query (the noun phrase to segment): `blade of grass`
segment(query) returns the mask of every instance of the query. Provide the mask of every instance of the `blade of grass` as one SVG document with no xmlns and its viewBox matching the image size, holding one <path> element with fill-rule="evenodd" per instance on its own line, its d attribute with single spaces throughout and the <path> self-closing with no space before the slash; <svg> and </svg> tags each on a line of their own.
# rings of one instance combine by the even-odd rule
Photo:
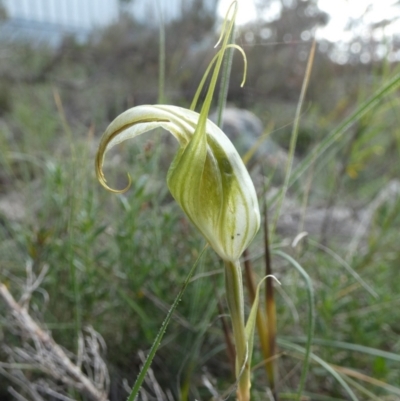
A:
<svg viewBox="0 0 400 401">
<path fill-rule="evenodd" d="M 300 264 L 289 255 L 279 250 L 277 250 L 272 252 L 285 259 L 297 269 L 304 279 L 306 283 L 307 287 L 307 293 L 309 306 L 308 309 L 308 315 L 307 338 L 305 352 L 305 357 L 299 385 L 298 396 L 297 400 L 300 400 L 302 395 L 306 380 L 309 366 L 311 351 L 311 346 L 314 333 L 315 323 L 315 314 L 314 293 L 313 286 L 310 277 Z"/>
<path fill-rule="evenodd" d="M 337 348 L 365 354 L 377 357 L 381 357 L 386 359 L 395 361 L 400 362 L 400 355 L 393 353 L 361 345 L 338 341 L 333 341 L 315 338 L 313 340 L 313 344 L 319 345 L 321 346 Z M 307 341 L 306 338 L 302 337 L 290 338 L 292 337 L 285 337 L 285 340 L 293 342 L 298 342 L 303 343 Z"/>
<path fill-rule="evenodd" d="M 333 144 L 338 142 L 339 140 L 355 122 L 359 120 L 367 113 L 374 110 L 379 104 L 383 98 L 395 90 L 400 87 L 400 73 L 398 73 L 390 80 L 380 88 L 348 117 L 334 129 L 317 145 L 307 155 L 295 168 L 289 180 L 288 187 L 292 186 L 304 173 L 308 168 L 322 156 Z M 270 205 L 273 205 L 281 197 L 284 188 L 281 188 L 274 196 L 270 198 Z"/>
<path fill-rule="evenodd" d="M 195 326 L 193 332 L 187 332 L 185 342 L 181 344 L 182 350 L 185 354 L 178 372 L 177 379 L 179 391 L 179 401 L 186 401 L 190 399 L 190 391 L 192 388 L 194 373 L 199 365 L 200 356 L 202 352 L 204 342 L 206 338 L 205 334 L 209 328 L 209 325 L 215 313 L 218 301 L 218 296 L 212 297 L 213 291 L 204 292 L 205 287 L 203 281 L 198 279 L 193 281 L 193 278 L 189 281 L 194 283 L 191 287 L 189 303 L 190 303 L 189 315 L 190 317 L 190 323 Z M 203 262 L 199 267 L 200 273 L 205 271 L 206 263 Z M 205 299 L 208 299 L 205 306 L 204 303 Z"/>
<path fill-rule="evenodd" d="M 316 355 L 311 352 L 310 355 L 311 359 L 318 363 L 320 365 L 336 379 L 341 385 L 348 394 L 353 401 L 359 401 L 357 397 L 349 386 L 339 373 L 328 363 Z M 286 349 L 298 352 L 303 355 L 306 351 L 305 348 L 299 346 L 288 341 L 283 340 L 280 337 L 277 341 L 280 346 Z"/>
<path fill-rule="evenodd" d="M 382 401 L 382 398 L 379 396 L 377 396 L 368 390 L 362 385 L 355 380 L 354 380 L 347 376 L 343 376 L 344 380 L 355 388 L 361 393 L 368 397 L 369 400 L 378 401 Z"/>
<path fill-rule="evenodd" d="M 347 118 L 332 131 L 310 152 L 308 154 L 297 167 L 290 178 L 289 183 L 289 187 L 298 180 L 301 175 L 305 172 L 315 159 L 317 159 L 333 144 L 338 141 L 341 137 L 351 126 L 368 112 L 373 110 L 383 98 L 395 90 L 400 86 L 400 73 L 396 75 L 379 89 Z"/>
<path fill-rule="evenodd" d="M 182 287 L 174 301 L 155 339 L 148 355 L 145 362 L 142 367 L 137 378 L 130 394 L 127 401 L 134 401 L 138 394 L 144 379 L 162 339 L 174 312 L 183 295 L 198 264 L 200 260 L 208 246 L 207 244 L 200 253 L 197 259 L 191 268 L 188 274 Z"/>
<path fill-rule="evenodd" d="M 259 282 L 256 288 L 255 294 L 254 301 L 251 308 L 245 328 L 246 336 L 248 343 L 248 350 L 249 348 L 248 357 L 248 363 L 251 367 L 252 354 L 254 341 L 254 331 L 256 323 L 259 310 L 259 300 L 260 290 L 263 283 L 265 279 L 271 278 L 275 279 L 280 285 L 280 282 L 273 276 L 266 276 Z"/>
<path fill-rule="evenodd" d="M 345 399 L 321 395 L 313 393 L 304 393 L 304 401 L 346 401 Z M 280 393 L 280 395 L 281 399 L 294 400 L 296 399 L 297 395 L 297 393 Z"/>
<path fill-rule="evenodd" d="M 302 200 L 300 216 L 301 216 L 298 227 L 297 231 L 298 233 L 302 233 L 304 231 L 304 227 L 305 223 L 307 207 L 310 195 L 313 179 L 315 172 L 315 161 L 312 162 L 312 163 L 306 179 L 305 186 L 303 193 L 303 198 Z"/>
<path fill-rule="evenodd" d="M 157 104 L 163 104 L 165 100 L 165 26 L 159 0 L 157 2 L 157 8 L 159 16 L 159 71 L 158 94 L 158 99 Z"/>
<path fill-rule="evenodd" d="M 73 245 L 74 241 L 73 223 L 75 212 L 78 209 L 77 204 L 77 198 L 71 195 L 69 199 L 68 220 L 68 224 L 67 228 L 68 234 L 68 240 L 66 245 L 68 248 L 68 260 L 70 275 L 72 283 L 74 302 L 74 310 L 76 345 L 76 349 L 79 350 L 79 340 L 82 329 L 82 316 L 81 293 L 80 284 L 75 261 Z M 60 94 L 56 87 L 53 87 L 53 96 L 63 129 L 69 139 L 69 143 L 71 155 L 71 178 L 68 191 L 70 194 L 74 194 L 77 183 L 76 167 L 77 165 L 76 151 L 73 138 L 72 131 L 68 123 Z"/>
<path fill-rule="evenodd" d="M 308 237 L 308 243 L 323 251 L 331 256 L 351 274 L 363 288 L 375 298 L 379 298 L 379 297 L 375 290 L 372 289 L 362 278 L 347 262 L 336 253 L 328 247 L 313 240 Z"/>
<path fill-rule="evenodd" d="M 335 370 L 343 374 L 344 375 L 359 379 L 360 380 L 368 383 L 382 388 L 389 392 L 398 395 L 396 396 L 400 396 L 400 388 L 393 386 L 382 381 L 364 374 L 355 370 L 340 366 L 335 365 L 331 365 Z"/>
<path fill-rule="evenodd" d="M 267 327 L 265 316 L 262 312 L 262 309 L 258 305 L 257 312 L 256 322 L 258 334 L 260 341 L 262 353 L 265 361 L 268 361 L 270 357 L 270 352 L 269 347 Z M 243 254 L 245 270 L 245 275 L 246 279 L 245 281 L 248 291 L 251 304 L 253 304 L 255 300 L 256 296 L 256 286 L 254 280 L 254 275 L 252 265 L 250 261 L 249 253 L 247 249 Z M 263 363 L 266 370 L 267 376 L 269 376 L 269 372 L 267 368 L 267 363 Z"/>
<path fill-rule="evenodd" d="M 273 131 L 275 123 L 271 120 L 266 127 L 263 132 L 256 141 L 247 152 L 243 155 L 242 159 L 245 165 L 249 164 L 248 163 L 252 158 L 263 142 L 267 140 Z"/>
<path fill-rule="evenodd" d="M 301 111 L 304 101 L 310 78 L 314 59 L 316 44 L 316 40 L 314 39 L 309 55 L 306 70 L 296 111 L 294 121 L 291 137 L 289 148 L 288 158 L 286 168 L 284 181 L 276 209 L 275 216 L 272 223 L 271 230 L 272 236 L 275 231 L 276 225 L 279 219 L 282 206 L 287 190 L 290 184 L 290 180 L 295 150 L 297 141 Z"/>
</svg>

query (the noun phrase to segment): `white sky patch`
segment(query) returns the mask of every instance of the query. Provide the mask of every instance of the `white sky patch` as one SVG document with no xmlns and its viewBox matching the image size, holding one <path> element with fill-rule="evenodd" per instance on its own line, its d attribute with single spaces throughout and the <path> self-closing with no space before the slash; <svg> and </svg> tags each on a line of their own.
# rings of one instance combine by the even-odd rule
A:
<svg viewBox="0 0 400 401">
<path fill-rule="evenodd" d="M 329 21 L 326 27 L 320 28 L 317 34 L 319 39 L 326 39 L 332 42 L 345 41 L 349 41 L 356 35 L 366 35 L 365 29 L 368 24 L 380 22 L 386 19 L 390 20 L 397 16 L 399 20 L 386 27 L 381 34 L 382 37 L 387 37 L 396 34 L 400 34 L 400 5 L 396 6 L 397 0 L 319 0 L 318 5 L 321 10 L 326 12 L 329 16 Z M 239 26 L 255 20 L 259 17 L 253 0 L 238 0 L 238 12 L 236 21 Z M 218 13 L 221 18 L 224 18 L 230 4 L 233 0 L 220 0 L 218 4 Z M 271 2 L 271 9 L 267 11 L 266 20 L 274 19 L 273 14 L 278 15 L 281 8 L 272 6 L 279 6 L 279 2 Z M 350 30 L 348 25 L 351 19 L 354 23 Z"/>
<path fill-rule="evenodd" d="M 376 23 L 385 20 L 391 20 L 396 17 L 400 19 L 400 7 L 395 5 L 398 1 L 394 0 L 319 0 L 318 4 L 320 9 L 326 12 L 331 16 L 327 26 L 319 30 L 318 36 L 333 42 L 342 40 L 346 41 L 355 34 L 366 35 L 365 28 L 368 24 Z M 386 27 L 382 33 L 382 36 L 389 36 L 400 32 L 400 23 L 397 21 Z M 354 23 L 352 29 L 348 29 L 348 24 L 351 19 Z"/>
<path fill-rule="evenodd" d="M 242 25 L 257 19 L 257 15 L 256 8 L 252 0 L 238 0 L 238 11 L 236 21 L 237 25 Z M 229 7 L 233 0 L 220 0 L 218 6 L 218 13 L 221 18 L 224 18 L 227 11 Z"/>
</svg>

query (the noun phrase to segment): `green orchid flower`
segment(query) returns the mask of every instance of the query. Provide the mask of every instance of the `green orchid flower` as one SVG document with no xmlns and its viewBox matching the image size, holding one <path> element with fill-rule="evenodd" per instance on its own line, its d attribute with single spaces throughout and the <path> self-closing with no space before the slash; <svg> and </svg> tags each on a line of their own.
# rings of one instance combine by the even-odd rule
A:
<svg viewBox="0 0 400 401">
<path fill-rule="evenodd" d="M 242 48 L 228 42 L 232 31 L 238 3 L 233 2 L 228 12 L 233 11 L 233 18 L 225 20 L 220 39 L 217 44 L 222 42 L 221 48 L 211 62 L 199 86 L 190 109 L 186 109 L 169 105 L 145 105 L 132 108 L 119 115 L 107 128 L 101 139 L 96 157 L 96 172 L 99 182 L 110 191 L 120 193 L 128 189 L 116 190 L 109 187 L 103 174 L 103 163 L 106 152 L 119 143 L 160 127 L 171 133 L 179 143 L 179 148 L 168 170 L 167 181 L 170 192 L 187 216 L 203 235 L 209 244 L 225 262 L 225 277 L 228 305 L 230 310 L 236 349 L 236 374 L 238 386 L 237 395 L 240 401 L 250 401 L 250 369 L 255 319 L 255 311 L 259 303 L 254 303 L 246 326 L 245 323 L 242 277 L 239 259 L 243 252 L 255 236 L 260 226 L 260 215 L 257 197 L 253 183 L 243 162 L 232 143 L 219 127 L 207 119 L 224 54 L 228 48 L 236 48 L 243 54 L 246 75 L 246 58 Z M 193 112 L 207 76 L 214 67 L 206 97 L 200 113 Z"/>
<path fill-rule="evenodd" d="M 259 228 L 260 218 L 257 198 L 253 183 L 238 153 L 226 135 L 211 121 L 207 120 L 204 127 L 199 128 L 200 115 L 196 112 L 174 106 L 154 105 L 136 106 L 124 112 L 111 123 L 102 137 L 96 159 L 96 172 L 100 183 L 108 189 L 117 192 L 108 187 L 102 170 L 102 166 L 105 153 L 116 144 L 149 131 L 157 127 L 161 127 L 170 132 L 179 142 L 180 148 L 169 169 L 167 177 L 168 186 L 172 195 L 193 223 L 205 237 L 210 245 L 224 261 L 237 261 L 253 238 Z"/>
</svg>

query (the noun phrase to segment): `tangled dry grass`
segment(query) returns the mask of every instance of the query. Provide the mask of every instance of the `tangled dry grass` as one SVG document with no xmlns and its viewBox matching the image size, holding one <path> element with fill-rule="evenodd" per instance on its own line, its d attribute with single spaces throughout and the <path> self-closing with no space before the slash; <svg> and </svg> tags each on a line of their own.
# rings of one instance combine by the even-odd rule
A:
<svg viewBox="0 0 400 401">
<path fill-rule="evenodd" d="M 24 400 L 43 401 L 44 394 L 64 401 L 72 400 L 68 395 L 68 389 L 72 388 L 96 401 L 106 401 L 109 388 L 109 377 L 107 367 L 101 355 L 105 348 L 105 344 L 101 336 L 91 327 L 86 327 L 85 334 L 80 337 L 78 343 L 78 351 L 77 356 L 59 346 L 49 331 L 45 330 L 30 314 L 29 305 L 33 292 L 39 288 L 49 268 L 46 264 L 37 277 L 32 271 L 32 265 L 27 262 L 27 280 L 22 290 L 22 294 L 19 301 L 17 302 L 4 283 L 0 283 L 0 295 L 9 309 L 9 317 L 8 324 L 9 328 L 20 340 L 20 346 L 5 346 L 4 350 L 8 357 L 8 363 L 0 363 L 0 372 L 12 382 L 18 386 L 20 392 L 10 386 L 8 391 L 18 400 Z M 44 373 L 46 378 L 34 379 L 37 371 Z"/>
</svg>

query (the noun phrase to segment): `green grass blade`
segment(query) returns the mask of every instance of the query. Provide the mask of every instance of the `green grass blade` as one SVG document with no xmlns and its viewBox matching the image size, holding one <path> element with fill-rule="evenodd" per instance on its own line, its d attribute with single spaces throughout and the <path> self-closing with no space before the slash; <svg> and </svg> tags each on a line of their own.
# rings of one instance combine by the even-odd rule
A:
<svg viewBox="0 0 400 401">
<path fill-rule="evenodd" d="M 251 308 L 245 328 L 246 337 L 248 345 L 248 358 L 247 363 L 251 366 L 252 355 L 253 351 L 254 335 L 258 308 L 259 310 L 259 297 L 261 286 L 268 276 L 266 276 L 257 284 L 256 291 L 254 301 Z"/>
<path fill-rule="evenodd" d="M 397 74 L 388 82 L 379 89 L 347 118 L 325 137 L 303 160 L 294 171 L 289 181 L 289 187 L 310 167 L 310 165 L 318 158 L 332 145 L 341 138 L 346 131 L 357 121 L 367 113 L 375 108 L 383 98 L 395 90 L 400 86 L 400 73 Z"/>
<path fill-rule="evenodd" d="M 188 274 L 182 287 L 174 301 L 154 341 L 149 353 L 143 366 L 139 373 L 131 392 L 127 400 L 128 401 L 134 401 L 138 394 L 145 377 L 153 359 L 158 348 L 169 323 L 174 312 L 184 293 L 197 266 L 207 247 L 207 244 L 200 253 L 197 259 L 191 268 Z"/>
<path fill-rule="evenodd" d="M 377 349 L 361 345 L 338 341 L 334 341 L 314 338 L 313 340 L 313 344 L 318 345 L 325 347 L 330 347 L 342 349 L 357 352 L 376 357 L 382 357 L 382 358 L 398 362 L 400 362 L 400 355 L 390 352 L 384 351 Z M 285 337 L 285 340 L 294 342 L 298 342 L 302 343 L 306 342 L 306 338 L 299 337 L 293 338 L 289 337 Z"/>
<path fill-rule="evenodd" d="M 163 104 L 165 100 L 165 26 L 163 17 L 160 5 L 160 1 L 157 1 L 157 7 L 159 15 L 159 71 L 158 94 L 158 99 L 157 104 Z"/>
<path fill-rule="evenodd" d="M 226 55 L 224 59 L 221 76 L 221 84 L 218 98 L 217 117 L 217 123 L 218 127 L 222 128 L 222 122 L 223 112 L 226 106 L 226 102 L 229 86 L 229 82 L 231 71 L 234 48 L 229 48 Z M 234 44 L 235 36 L 235 25 L 233 25 L 229 40 L 227 44 Z"/>
<path fill-rule="evenodd" d="M 81 292 L 80 283 L 77 271 L 74 255 L 74 236 L 73 221 L 78 208 L 76 197 L 71 196 L 69 203 L 68 216 L 68 225 L 67 230 L 68 234 L 67 249 L 70 276 L 72 281 L 72 286 L 74 302 L 75 336 L 76 336 L 76 349 L 79 350 L 79 339 L 82 328 L 82 315 Z M 75 192 L 77 184 L 77 177 L 76 173 L 77 163 L 76 149 L 75 147 L 71 128 L 68 122 L 60 94 L 57 88 L 53 88 L 53 97 L 63 129 L 69 140 L 69 143 L 71 155 L 71 161 L 70 166 L 72 179 L 69 183 L 69 190 L 71 194 Z"/>
<path fill-rule="evenodd" d="M 290 177 L 288 187 L 294 184 L 304 173 L 315 162 L 336 142 L 340 139 L 353 124 L 359 120 L 370 111 L 373 111 L 379 104 L 383 98 L 395 90 L 400 87 L 400 73 L 398 73 L 390 80 L 379 89 L 369 98 L 358 107 L 353 113 L 334 129 L 317 145 L 307 155 L 296 167 Z M 285 188 L 281 188 L 270 200 L 271 205 L 275 204 L 277 200 L 279 200 Z"/>
<path fill-rule="evenodd" d="M 345 399 L 316 394 L 314 393 L 309 393 L 305 392 L 304 394 L 305 400 L 320 401 L 346 401 Z M 279 396 L 281 400 L 294 400 L 297 398 L 297 394 L 293 393 L 280 393 Z"/>
<path fill-rule="evenodd" d="M 379 396 L 374 395 L 373 393 L 368 390 L 362 385 L 356 381 L 347 376 L 344 376 L 344 380 L 350 384 L 355 388 L 361 393 L 365 395 L 371 401 L 382 401 L 381 397 Z"/>
<path fill-rule="evenodd" d="M 323 251 L 334 258 L 338 263 L 346 269 L 348 273 L 352 275 L 355 280 L 371 295 L 375 298 L 379 298 L 377 292 L 363 280 L 361 276 L 342 258 L 335 252 L 326 246 L 315 241 L 309 238 L 308 239 L 308 243 Z"/>
<path fill-rule="evenodd" d="M 314 293 L 313 286 L 310 278 L 306 271 L 302 267 L 299 263 L 290 256 L 282 251 L 277 250 L 272 252 L 285 259 L 295 267 L 303 277 L 306 283 L 307 287 L 307 293 L 309 306 L 308 311 L 308 325 L 307 338 L 305 352 L 305 357 L 299 385 L 298 395 L 297 399 L 300 400 L 301 399 L 307 376 L 309 365 L 311 352 L 311 348 L 315 325 L 315 314 Z"/>
<path fill-rule="evenodd" d="M 293 127 L 290 142 L 289 149 L 288 158 L 286 166 L 285 177 L 281 192 L 279 196 L 278 203 L 273 221 L 271 230 L 272 234 L 274 234 L 277 223 L 279 219 L 281 210 L 286 193 L 289 186 L 293 163 L 295 150 L 297 142 L 301 112 L 309 82 L 311 74 L 312 67 L 314 60 L 315 51 L 316 47 L 316 40 L 314 39 L 309 55 L 305 74 L 302 86 L 299 100 L 297 105 Z"/>
<path fill-rule="evenodd" d="M 352 377 L 372 385 L 385 389 L 385 390 L 398 396 L 400 396 L 400 389 L 394 386 L 375 378 L 362 373 L 356 370 L 349 368 L 338 366 L 332 365 L 338 372 L 342 374 L 344 379 L 347 380 L 348 377 Z"/>
<path fill-rule="evenodd" d="M 341 385 L 346 391 L 350 397 L 354 401 L 359 401 L 357 397 L 349 386 L 339 373 L 325 361 L 316 355 L 312 353 L 310 355 L 312 360 L 313 360 L 319 364 L 335 378 Z M 280 338 L 278 339 L 278 343 L 281 347 L 304 354 L 305 354 L 306 350 L 304 348 L 290 342 L 284 340 Z"/>
</svg>

